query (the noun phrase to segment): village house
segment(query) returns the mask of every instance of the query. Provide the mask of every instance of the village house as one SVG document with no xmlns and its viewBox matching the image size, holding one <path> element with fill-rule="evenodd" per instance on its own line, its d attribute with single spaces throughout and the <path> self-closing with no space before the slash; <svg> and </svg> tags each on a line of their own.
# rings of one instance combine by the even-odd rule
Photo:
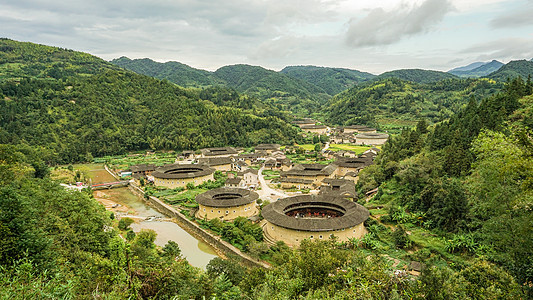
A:
<svg viewBox="0 0 533 300">
<path fill-rule="evenodd" d="M 266 152 L 260 151 L 253 152 L 255 153 L 241 154 L 237 155 L 235 158 L 236 161 L 243 161 L 249 166 L 264 162 L 265 158 L 268 156 Z"/>
<path fill-rule="evenodd" d="M 270 157 L 271 158 L 267 158 L 264 164 L 264 168 L 266 169 L 273 170 L 277 170 L 288 171 L 291 167 L 292 169 L 293 164 L 290 159 L 286 158 L 283 159 Z"/>
<path fill-rule="evenodd" d="M 134 165 L 130 167 L 132 175 L 133 178 L 136 175 L 142 175 L 144 176 L 151 175 L 154 170 L 155 170 L 156 166 L 153 164 L 141 164 L 137 165 Z"/>
<path fill-rule="evenodd" d="M 346 179 L 339 179 L 325 178 L 322 182 L 319 193 L 327 196 L 340 197 L 353 201 L 355 201 L 357 197 L 356 194 L 354 181 Z"/>
<path fill-rule="evenodd" d="M 305 119 L 297 120 L 296 120 L 291 123 L 300 127 L 305 126 L 315 125 L 316 123 L 316 121 L 312 119 L 307 118 L 303 118 Z"/>
<path fill-rule="evenodd" d="M 347 173 L 352 172 L 358 173 L 362 169 L 367 166 L 373 164 L 372 158 L 340 158 L 332 163 L 338 166 L 337 167 L 335 173 L 336 177 L 344 177 Z"/>
<path fill-rule="evenodd" d="M 310 189 L 318 187 L 325 178 L 334 178 L 335 172 L 337 165 L 331 164 L 327 165 L 321 164 L 299 164 L 287 171 L 280 173 L 280 181 L 281 187 L 286 189 L 295 187 L 301 189 Z"/>
<path fill-rule="evenodd" d="M 376 131 L 376 129 L 362 125 L 351 125 L 343 128 L 343 132 L 346 133 L 364 133 L 362 132 L 369 133 L 375 133 Z"/>
<path fill-rule="evenodd" d="M 306 126 L 301 126 L 301 129 L 306 132 L 311 133 L 313 133 L 321 135 L 328 133 L 328 131 L 327 126 L 323 125 L 304 125 Z"/>
<path fill-rule="evenodd" d="M 356 135 L 356 143 L 354 144 L 361 145 L 382 145 L 388 140 L 389 136 L 388 134 L 384 133 L 360 133 Z"/>
<path fill-rule="evenodd" d="M 219 171 L 226 172 L 231 171 L 232 169 L 232 164 L 234 161 L 234 159 L 230 157 L 223 156 L 221 157 L 208 157 L 200 158 L 198 159 L 198 163 L 207 165 L 212 168 Z"/>
<path fill-rule="evenodd" d="M 200 150 L 201 152 L 201 157 L 227 157 L 235 155 L 239 154 L 238 153 L 238 152 L 235 148 L 231 147 L 220 147 L 216 148 L 205 148 Z"/>
<path fill-rule="evenodd" d="M 245 161 L 238 160 L 234 160 L 232 163 L 231 170 L 237 172 L 242 172 L 250 167 L 249 166 Z"/>
<path fill-rule="evenodd" d="M 226 181 L 225 186 L 231 188 L 245 188 L 246 186 L 243 181 L 242 178 L 238 177 L 233 177 L 235 178 L 228 178 Z"/>
<path fill-rule="evenodd" d="M 256 152 L 257 151 L 263 151 L 267 153 L 268 154 L 270 154 L 275 151 L 279 151 L 281 146 L 282 145 L 276 144 L 260 144 L 255 147 Z"/>
<path fill-rule="evenodd" d="M 243 178 L 244 185 L 250 188 L 254 188 L 258 186 L 259 182 L 258 171 L 250 168 L 241 173 L 238 173 L 238 177 L 239 176 Z"/>
</svg>

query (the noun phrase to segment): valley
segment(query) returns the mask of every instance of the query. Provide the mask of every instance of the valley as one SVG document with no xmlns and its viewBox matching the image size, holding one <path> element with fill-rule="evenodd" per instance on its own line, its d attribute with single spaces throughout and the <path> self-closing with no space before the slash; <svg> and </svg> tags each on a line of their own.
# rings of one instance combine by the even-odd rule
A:
<svg viewBox="0 0 533 300">
<path fill-rule="evenodd" d="M 86 53 L 0 38 L 0 270 L 0 298 L 180 298 L 253 299 L 336 298 L 423 299 L 432 294 L 435 299 L 526 299 L 532 296 L 532 177 L 533 63 L 529 60 L 477 63 L 445 72 L 419 69 L 392 70 L 378 75 L 351 69 L 308 66 L 288 66 L 278 71 L 245 64 L 228 65 L 209 72 L 176 62 L 159 63 L 149 59 L 118 58 L 109 62 Z M 95 190 L 82 187 L 117 180 L 140 193 L 136 196 L 126 187 Z M 64 186 L 80 186 L 74 191 Z"/>
</svg>

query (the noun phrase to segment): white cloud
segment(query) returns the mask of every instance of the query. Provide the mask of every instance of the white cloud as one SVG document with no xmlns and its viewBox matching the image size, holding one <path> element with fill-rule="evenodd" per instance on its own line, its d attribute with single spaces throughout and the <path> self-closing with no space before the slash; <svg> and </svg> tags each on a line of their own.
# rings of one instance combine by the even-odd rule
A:
<svg viewBox="0 0 533 300">
<path fill-rule="evenodd" d="M 349 26 L 346 37 L 346 42 L 350 45 L 356 47 L 367 46 L 384 45 L 391 44 L 400 40 L 405 37 L 429 31 L 433 26 L 442 20 L 445 15 L 454 8 L 448 0 L 427 0 L 419 5 L 411 5 L 404 3 L 393 9 L 387 10 L 380 8 L 373 9 L 363 18 L 354 18 L 349 22 Z"/>
<path fill-rule="evenodd" d="M 533 1 L 529 1 L 531 2 L 526 3 L 519 8 L 512 11 L 503 13 L 498 17 L 490 21 L 490 25 L 494 28 L 514 28 L 522 26 L 529 26 L 533 25 Z"/>
</svg>

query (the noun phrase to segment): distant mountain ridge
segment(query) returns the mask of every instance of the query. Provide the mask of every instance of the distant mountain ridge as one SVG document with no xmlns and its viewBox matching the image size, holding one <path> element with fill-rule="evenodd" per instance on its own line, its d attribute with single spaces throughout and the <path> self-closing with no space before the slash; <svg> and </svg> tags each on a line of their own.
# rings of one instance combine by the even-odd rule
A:
<svg viewBox="0 0 533 300">
<path fill-rule="evenodd" d="M 482 77 L 490 74 L 496 71 L 501 68 L 504 64 L 496 60 L 492 60 L 491 62 L 478 62 L 470 64 L 466 66 L 453 69 L 447 72 L 457 76 L 462 77 Z"/>
<path fill-rule="evenodd" d="M 173 61 L 162 63 L 157 62 L 147 58 L 133 60 L 123 56 L 117 59 L 110 61 L 111 63 L 140 74 L 146 75 L 160 79 L 164 79 L 184 87 L 197 87 L 208 86 L 216 84 L 224 84 L 214 76 L 211 72 L 191 67 L 185 64 Z"/>
<path fill-rule="evenodd" d="M 487 63 L 485 62 L 473 62 L 475 63 L 471 63 L 468 65 L 460 67 L 457 67 L 448 71 L 448 73 L 450 73 L 454 74 L 454 72 L 458 72 L 469 71 L 479 67 Z"/>
<path fill-rule="evenodd" d="M 519 76 L 525 79 L 529 76 L 533 76 L 533 61 L 523 60 L 515 60 L 517 61 L 512 61 L 504 65 L 496 71 L 488 75 L 487 77 L 495 80 L 504 81 L 508 79 L 512 79 Z"/>
<path fill-rule="evenodd" d="M 294 78 L 300 79 L 320 87 L 330 95 L 335 95 L 361 82 L 363 82 L 376 77 L 376 75 L 366 72 L 351 69 L 311 66 L 288 66 L 283 69 L 280 72 Z"/>
<path fill-rule="evenodd" d="M 400 69 L 386 72 L 381 74 L 373 79 L 378 80 L 389 78 L 395 78 L 407 81 L 424 84 L 430 83 L 434 83 L 442 80 L 449 79 L 457 78 L 457 76 L 449 73 L 438 71 L 433 70 L 413 69 Z"/>
</svg>

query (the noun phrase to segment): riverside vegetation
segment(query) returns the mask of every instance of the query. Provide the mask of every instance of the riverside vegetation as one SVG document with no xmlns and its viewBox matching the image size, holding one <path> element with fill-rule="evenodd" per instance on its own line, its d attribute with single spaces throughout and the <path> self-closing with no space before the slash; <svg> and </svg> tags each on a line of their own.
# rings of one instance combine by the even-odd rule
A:
<svg viewBox="0 0 533 300">
<path fill-rule="evenodd" d="M 467 86 L 483 85 L 479 93 L 456 90 L 457 101 L 449 99 L 452 109 L 441 116 L 420 121 L 411 129 L 406 129 L 385 144 L 374 165 L 361 172 L 358 190 L 362 193 L 379 186 L 379 193 L 367 203 L 372 215 L 366 225 L 370 232 L 362 239 L 339 244 L 335 239 L 324 241 L 303 241 L 299 249 L 290 249 L 281 243 L 271 246 L 268 253 L 271 270 L 246 268 L 231 260 L 213 259 L 205 271 L 192 267 L 181 257 L 179 247 L 171 241 L 165 247 L 155 247 L 155 232 L 143 231 L 126 241 L 121 238 L 118 221 L 87 192 L 67 191 L 49 176 L 49 166 L 57 163 L 91 161 L 97 156 L 123 154 L 131 150 L 178 150 L 221 145 L 249 146 L 261 142 L 304 143 L 298 129 L 287 124 L 286 114 L 270 115 L 277 108 L 269 103 L 252 108 L 231 108 L 200 97 L 201 90 L 185 88 L 124 70 L 84 53 L 4 39 L 0 41 L 0 236 L 0 297 L 13 299 L 44 298 L 125 298 L 308 299 L 524 299 L 533 297 L 533 263 L 532 259 L 533 143 L 532 139 L 533 101 L 531 80 L 516 79 L 504 82 L 473 79 Z M 394 271 L 388 258 L 396 254 L 427 264 L 419 278 Z M 241 220 L 231 228 L 222 224 L 203 224 L 228 236 L 240 230 L 257 240 L 261 240 L 258 230 Z M 383 85 L 397 86 L 401 94 L 422 86 L 385 78 Z M 363 90 L 378 82 L 362 84 L 358 89 Z M 353 122 L 355 115 L 338 123 Z M 446 80 L 433 86 L 447 87 Z M 236 94 L 233 99 L 247 96 Z"/>
</svg>

